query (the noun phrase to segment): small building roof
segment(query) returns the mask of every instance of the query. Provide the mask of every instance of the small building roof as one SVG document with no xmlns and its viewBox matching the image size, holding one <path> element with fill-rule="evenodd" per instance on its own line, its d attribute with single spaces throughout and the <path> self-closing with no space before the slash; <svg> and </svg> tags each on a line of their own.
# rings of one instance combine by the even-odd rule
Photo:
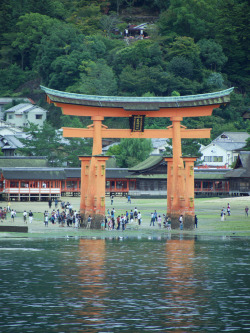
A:
<svg viewBox="0 0 250 333">
<path fill-rule="evenodd" d="M 223 149 L 227 151 L 233 151 L 243 148 L 246 144 L 246 142 L 216 142 L 215 144 L 222 148 Z"/>
<path fill-rule="evenodd" d="M 212 143 L 216 142 L 227 142 L 242 143 L 246 142 L 246 141 L 250 136 L 247 132 L 223 132 L 222 134 L 217 137 L 217 138 L 212 141 Z"/>
<path fill-rule="evenodd" d="M 131 176 L 127 168 L 106 168 L 106 178 L 118 179 L 122 179 L 131 177 Z M 65 173 L 67 178 L 80 178 L 81 176 L 81 168 L 65 168 Z M 133 176 L 132 177 L 133 179 Z"/>
<path fill-rule="evenodd" d="M 146 179 L 148 180 L 153 179 L 151 180 L 158 179 L 167 180 L 167 174 L 138 174 L 131 176 L 136 179 Z"/>
<path fill-rule="evenodd" d="M 225 170 L 224 173 L 216 173 L 210 172 L 198 173 L 194 172 L 194 179 L 197 180 L 216 180 L 221 179 L 221 180 L 225 179 L 225 172 L 226 174 Z"/>
<path fill-rule="evenodd" d="M 209 145 L 205 146 L 204 145 L 201 149 L 200 147 L 200 153 L 201 151 L 204 155 L 203 151 L 212 146 L 219 147 L 224 150 L 227 151 L 236 151 L 243 148 L 246 144 L 246 140 L 245 142 L 230 142 L 232 141 L 225 142 L 217 141 L 212 141 Z"/>
<path fill-rule="evenodd" d="M 12 135 L 6 135 L 1 137 L 0 138 L 0 146 L 2 150 L 11 149 L 23 148 L 24 146 L 22 142 L 16 137 L 18 136 Z"/>
<path fill-rule="evenodd" d="M 81 168 L 65 168 L 64 171 L 65 169 L 66 178 L 80 178 L 81 176 Z"/>
<path fill-rule="evenodd" d="M 241 151 L 238 156 L 234 169 L 226 173 L 226 177 L 229 178 L 240 178 L 238 177 L 245 178 L 249 178 L 250 176 L 250 151 Z"/>
<path fill-rule="evenodd" d="M 133 177 L 129 172 L 127 168 L 107 168 L 106 171 L 106 178 L 119 179 L 129 178 L 133 178 Z"/>
<path fill-rule="evenodd" d="M 46 157 L 28 157 L 18 156 L 8 157 L 0 156 L 0 168 L 5 168 L 24 167 L 26 168 L 31 167 L 47 167 L 48 162 Z"/>
<path fill-rule="evenodd" d="M 6 110 L 5 109 L 5 113 L 15 113 L 20 114 L 27 113 L 32 111 L 45 113 L 48 111 L 38 106 L 28 103 L 21 103 L 19 104 L 14 106 Z"/>
<path fill-rule="evenodd" d="M 66 178 L 66 174 L 65 173 L 64 168 L 45 168 L 47 167 L 39 168 L 21 168 L 19 167 L 11 168 L 7 167 L 9 168 L 1 168 L 2 173 L 4 178 L 6 179 L 19 180 L 35 180 L 33 179 L 40 180 L 61 180 Z"/>
<path fill-rule="evenodd" d="M 163 159 L 163 156 L 161 155 L 150 155 L 148 158 L 135 166 L 129 169 L 129 171 L 134 172 L 143 172 L 141 171 L 147 170 L 155 166 L 160 163 Z"/>
</svg>

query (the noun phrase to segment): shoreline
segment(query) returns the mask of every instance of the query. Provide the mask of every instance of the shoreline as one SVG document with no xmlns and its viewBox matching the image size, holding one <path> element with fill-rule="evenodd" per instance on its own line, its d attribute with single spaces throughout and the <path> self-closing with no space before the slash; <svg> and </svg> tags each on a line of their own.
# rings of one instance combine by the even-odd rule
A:
<svg viewBox="0 0 250 333">
<path fill-rule="evenodd" d="M 46 210 L 52 211 L 55 207 L 53 202 L 51 210 L 48 209 L 48 202 L 11 202 L 11 209 L 17 210 L 17 215 L 13 224 L 10 219 L 9 213 L 6 221 L 0 222 L 0 226 L 28 226 L 28 233 L 0 232 L 0 239 L 13 238 L 58 238 L 77 237 L 92 238 L 137 237 L 162 237 L 166 238 L 179 236 L 188 237 L 204 236 L 209 237 L 250 237 L 250 216 L 244 216 L 244 209 L 246 206 L 250 207 L 250 197 L 220 198 L 201 198 L 195 199 L 195 213 L 198 217 L 198 228 L 191 230 L 182 230 L 176 229 L 169 231 L 163 227 L 160 229 L 157 225 L 153 227 L 149 227 L 151 210 L 152 212 L 155 208 L 160 215 L 166 212 L 166 199 L 132 199 L 132 203 L 128 204 L 125 198 L 117 197 L 114 198 L 114 204 L 111 206 L 109 198 L 106 196 L 106 209 L 111 209 L 114 207 L 116 211 L 116 216 L 131 210 L 136 207 L 142 212 L 142 225 L 138 226 L 134 223 L 128 225 L 126 231 L 118 230 L 98 230 L 92 229 L 88 230 L 81 228 L 77 229 L 73 227 L 60 227 L 57 223 L 53 225 L 49 221 L 49 226 L 45 228 L 43 220 L 43 212 Z M 228 202 L 230 202 L 231 208 L 231 216 L 226 216 L 225 221 L 220 222 L 220 211 L 222 207 L 226 207 Z M 73 206 L 73 210 L 79 210 L 80 201 L 80 197 L 62 197 L 65 202 L 69 201 Z M 23 221 L 22 214 L 24 210 L 28 211 L 31 210 L 34 214 L 34 218 L 31 224 L 27 221 L 27 225 Z M 7 207 L 8 202 L 0 202 L 0 207 Z M 61 212 L 60 202 L 58 206 Z"/>
</svg>

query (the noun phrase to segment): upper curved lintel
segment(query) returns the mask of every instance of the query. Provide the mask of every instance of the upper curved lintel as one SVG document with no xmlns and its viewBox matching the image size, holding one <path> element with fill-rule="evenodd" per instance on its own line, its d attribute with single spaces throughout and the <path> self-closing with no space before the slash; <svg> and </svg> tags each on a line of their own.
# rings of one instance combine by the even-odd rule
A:
<svg viewBox="0 0 250 333">
<path fill-rule="evenodd" d="M 229 95 L 235 88 L 230 88 L 225 90 L 216 92 L 203 94 L 182 96 L 158 97 L 134 97 L 112 96 L 102 96 L 71 93 L 55 90 L 42 86 L 41 88 L 49 97 L 52 102 L 55 102 L 71 104 L 99 107 L 110 107 L 123 108 L 126 110 L 159 110 L 160 108 L 187 107 L 207 105 L 213 105 L 227 103 L 230 101 Z"/>
</svg>

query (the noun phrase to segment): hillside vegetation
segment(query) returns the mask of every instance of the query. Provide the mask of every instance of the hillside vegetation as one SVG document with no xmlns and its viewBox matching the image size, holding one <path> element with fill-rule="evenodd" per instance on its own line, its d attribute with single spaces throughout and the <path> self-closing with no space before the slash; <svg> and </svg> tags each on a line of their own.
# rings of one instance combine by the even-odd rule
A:
<svg viewBox="0 0 250 333">
<path fill-rule="evenodd" d="M 93 1 L 83 0 L 76 1 L 64 0 L 2 0 L 0 6 L 0 29 L 2 33 L 0 43 L 0 96 L 23 96 L 32 98 L 42 106 L 49 110 L 48 119 L 55 128 L 70 124 L 73 120 L 68 117 L 61 116 L 61 111 L 54 107 L 46 105 L 39 84 L 60 90 L 87 94 L 133 96 L 163 96 L 196 94 L 221 90 L 234 86 L 236 91 L 231 95 L 231 104 L 214 111 L 213 117 L 184 119 L 183 125 L 192 128 L 212 127 L 212 139 L 224 131 L 249 131 L 249 120 L 243 121 L 242 114 L 249 109 L 249 6 L 248 1 L 238 0 L 106 0 Z M 148 22 L 146 33 L 150 38 L 125 40 L 123 33 L 128 24 L 139 24 Z M 146 127 L 162 128 L 170 124 L 168 119 L 147 119 Z M 107 118 L 106 123 L 111 127 L 121 127 L 120 120 Z M 82 126 L 89 123 L 89 119 L 83 119 Z"/>
</svg>

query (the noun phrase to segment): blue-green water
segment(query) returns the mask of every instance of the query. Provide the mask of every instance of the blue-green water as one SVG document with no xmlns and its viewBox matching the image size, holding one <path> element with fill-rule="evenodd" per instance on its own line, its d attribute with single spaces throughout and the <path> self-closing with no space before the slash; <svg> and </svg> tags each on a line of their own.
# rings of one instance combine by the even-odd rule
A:
<svg viewBox="0 0 250 333">
<path fill-rule="evenodd" d="M 4 239 L 0 239 L 0 332 L 154 332 L 242 332 L 250 330 L 250 278 L 249 239 L 194 238 L 182 239 L 170 239 L 82 239 Z"/>
</svg>

